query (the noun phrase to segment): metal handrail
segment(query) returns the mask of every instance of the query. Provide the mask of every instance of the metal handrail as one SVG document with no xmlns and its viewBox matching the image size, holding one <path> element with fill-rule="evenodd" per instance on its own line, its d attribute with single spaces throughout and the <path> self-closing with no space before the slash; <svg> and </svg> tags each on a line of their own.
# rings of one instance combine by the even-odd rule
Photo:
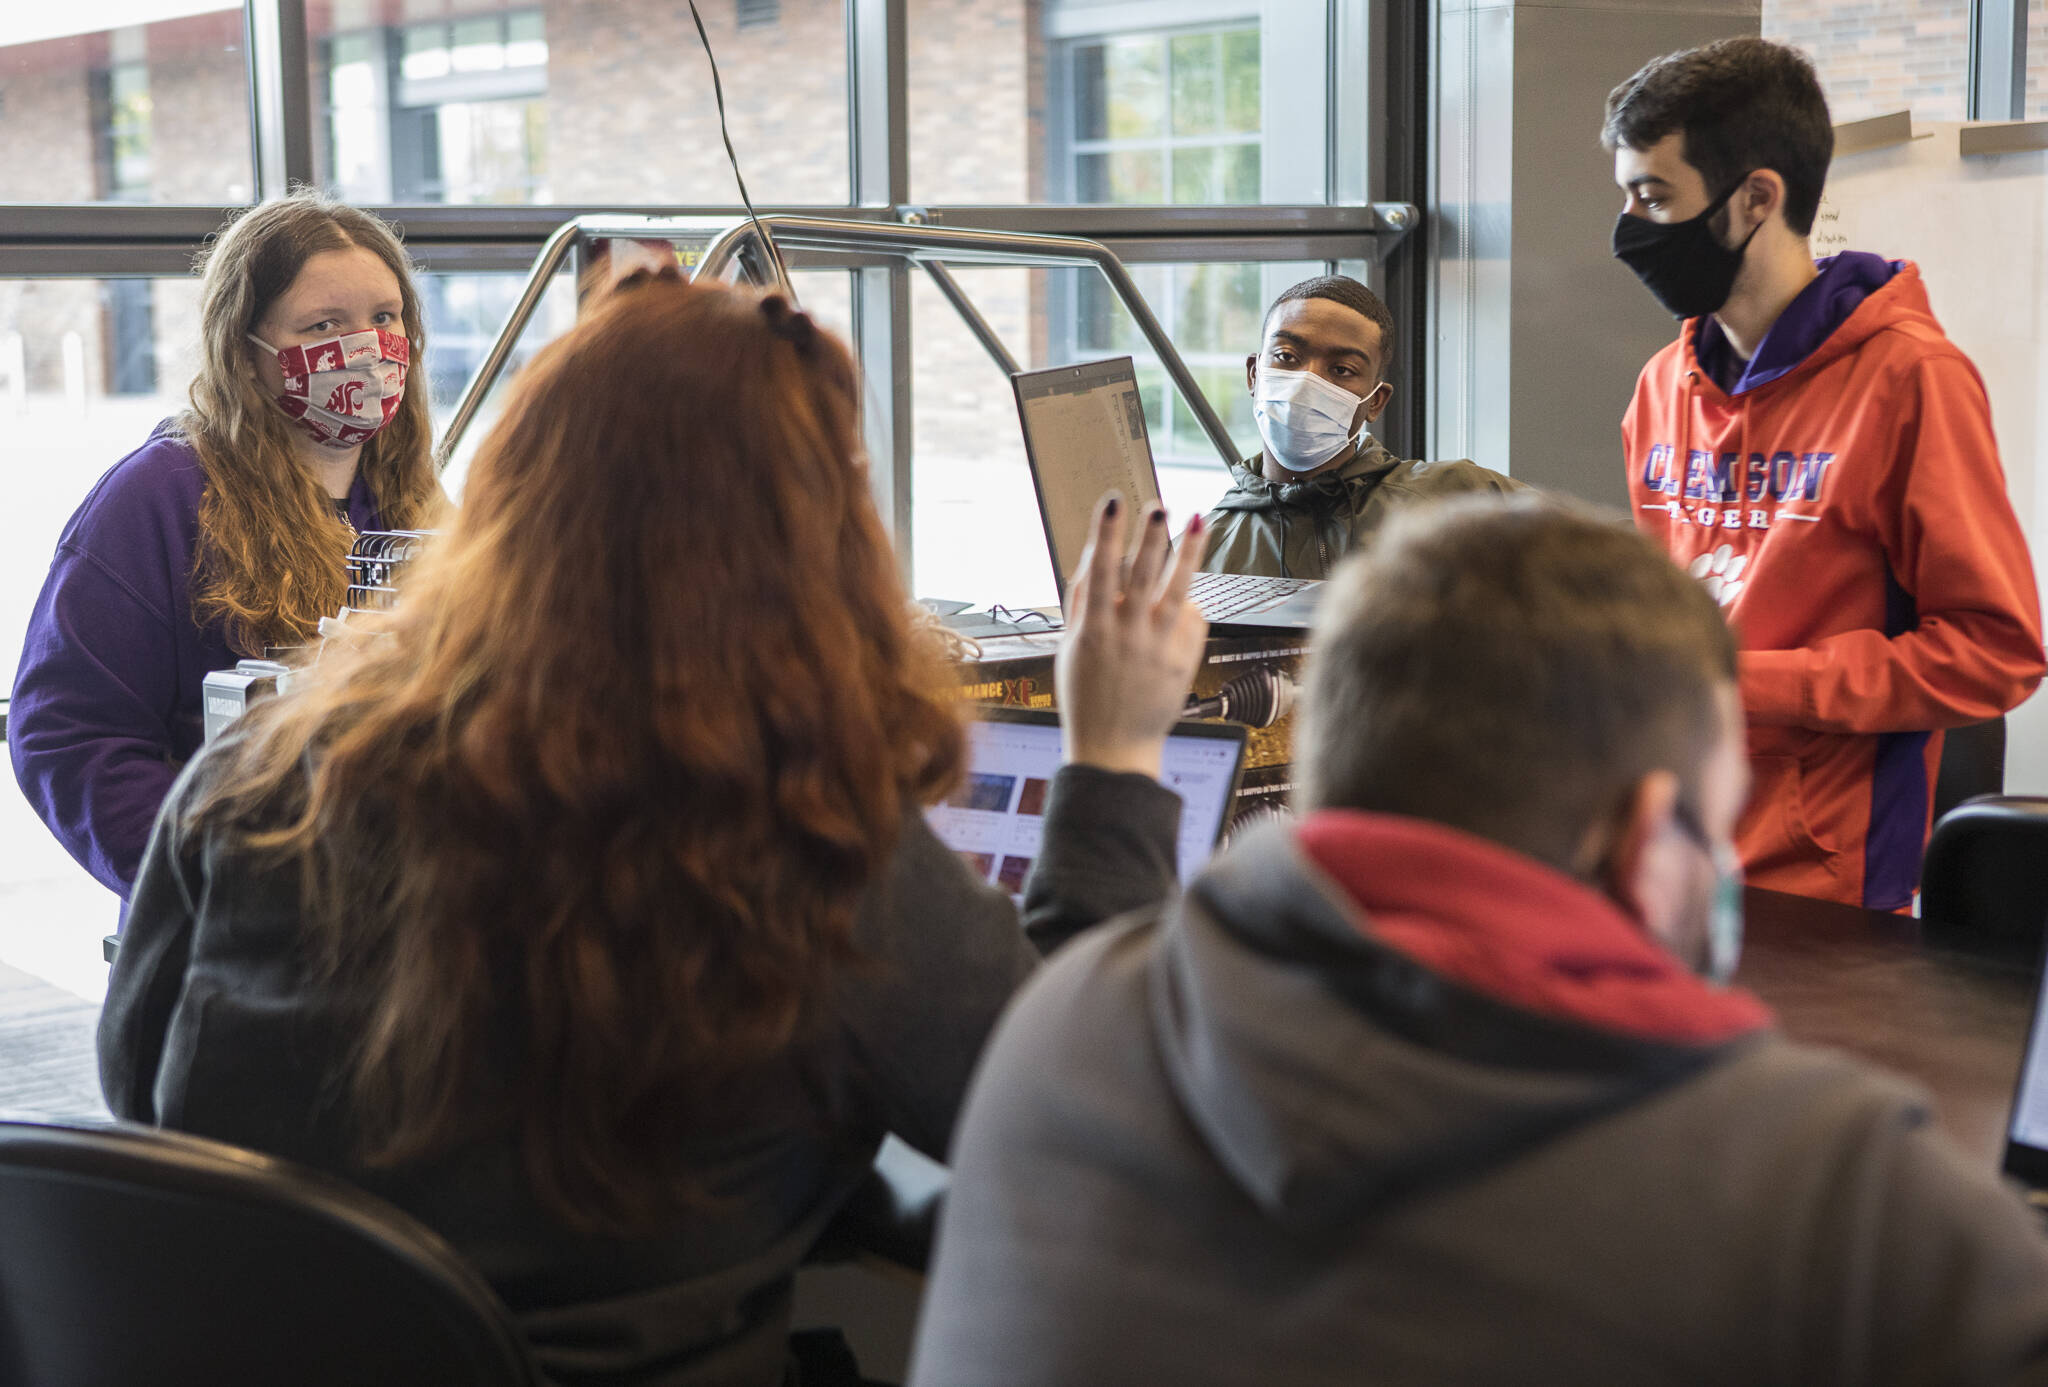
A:
<svg viewBox="0 0 2048 1387">
<path fill-rule="evenodd" d="M 863 222 L 773 214 L 759 219 L 779 247 L 893 256 L 926 268 L 956 311 L 1002 370 L 1013 373 L 1018 365 L 945 267 L 949 263 L 1031 268 L 1094 266 L 1104 275 L 1226 465 L 1241 458 L 1232 439 L 1120 260 L 1104 244 L 1084 238 L 923 225 Z M 581 230 L 600 231 L 618 219 L 593 216 L 566 221 L 546 241 L 504 326 L 466 385 L 438 447 L 436 464 L 445 469 L 555 275 L 568 257 Z M 722 277 L 750 250 L 757 262 L 763 254 L 754 223 L 737 218 L 705 248 L 695 271 L 698 276 Z M 634 230 L 647 235 L 649 221 L 637 218 Z"/>
<path fill-rule="evenodd" d="M 1226 465 L 1239 461 L 1242 455 L 1120 260 L 1105 245 L 1084 238 L 925 225 L 858 222 L 772 214 L 759 220 L 780 247 L 828 251 L 860 251 L 898 256 L 914 264 L 973 264 L 1027 268 L 1094 266 L 1104 275 L 1158 358 L 1194 416 Z M 717 275 L 760 235 L 752 223 L 739 220 L 705 249 L 697 268 L 699 274 Z M 962 313 L 963 319 L 1001 367 L 1015 369 L 978 316 Z M 941 288 L 958 311 L 957 288 L 947 275 L 938 277 Z"/>
<path fill-rule="evenodd" d="M 518 299 L 499 334 L 466 385 L 436 451 L 436 468 L 445 470 L 457 446 L 510 355 L 555 274 L 569 254 L 584 219 L 578 218 L 563 223 L 544 243 Z"/>
</svg>

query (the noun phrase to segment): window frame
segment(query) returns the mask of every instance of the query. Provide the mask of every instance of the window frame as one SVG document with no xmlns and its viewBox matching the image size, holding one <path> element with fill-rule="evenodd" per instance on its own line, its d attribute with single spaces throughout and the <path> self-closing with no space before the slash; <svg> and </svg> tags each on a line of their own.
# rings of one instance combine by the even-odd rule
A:
<svg viewBox="0 0 2048 1387">
<path fill-rule="evenodd" d="M 912 204 L 906 90 L 908 0 L 847 0 L 850 199 L 846 204 L 761 208 L 856 220 L 928 220 L 994 229 L 1077 235 L 1105 243 L 1129 264 L 1246 261 L 1364 262 L 1414 342 L 1422 323 L 1416 253 L 1389 254 L 1415 223 L 1404 205 L 1422 201 L 1422 162 L 1406 133 L 1423 130 L 1424 34 L 1399 0 L 1321 0 L 1320 13 L 1289 10 L 1303 33 L 1319 29 L 1325 71 L 1312 74 L 1323 85 L 1324 199 L 1283 204 L 1133 206 Z M 235 207 L 94 203 L 7 206 L 0 218 L 0 277 L 121 278 L 179 274 Z M 243 0 L 255 199 L 315 181 L 313 121 L 327 119 L 330 92 L 316 90 L 304 0 Z M 853 308 L 855 346 L 869 375 L 891 386 L 871 393 L 869 439 L 879 504 L 907 552 L 911 498 L 909 270 L 902 265 L 857 268 Z M 528 270 L 546 237 L 574 215 L 655 210 L 623 204 L 496 206 L 365 202 L 366 208 L 403 224 L 413 256 L 435 272 Z M 1049 7 L 1048 40 L 1057 43 L 1126 26 L 1195 30 L 1273 9 L 1254 0 L 1083 0 Z M 738 203 L 657 209 L 665 214 L 740 216 Z M 1401 396 L 1420 401 L 1420 352 L 1416 352 Z M 1404 417 L 1398 407 L 1385 422 L 1390 442 L 1404 441 Z"/>
</svg>

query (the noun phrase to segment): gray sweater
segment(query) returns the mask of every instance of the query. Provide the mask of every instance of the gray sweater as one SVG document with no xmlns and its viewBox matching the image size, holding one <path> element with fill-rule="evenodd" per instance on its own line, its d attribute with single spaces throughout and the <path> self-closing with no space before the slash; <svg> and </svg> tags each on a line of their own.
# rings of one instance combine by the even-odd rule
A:
<svg viewBox="0 0 2048 1387">
<path fill-rule="evenodd" d="M 336 1080 L 355 1000 L 307 979 L 295 874 L 252 870 L 232 843 L 182 832 L 177 819 L 209 761 L 202 754 L 173 791 L 143 860 L 98 1034 L 102 1085 L 115 1115 L 206 1135 L 334 1171 L 391 1200 L 438 1231 L 481 1268 L 518 1316 L 555 1381 L 761 1387 L 783 1380 L 791 1275 L 892 1132 L 936 1159 L 946 1155 L 972 1067 L 1003 1006 L 1038 963 L 1008 897 L 981 882 L 911 814 L 885 876 L 874 883 L 859 915 L 855 942 L 869 963 L 844 977 L 834 1027 L 823 1041 L 756 1074 L 704 1120 L 689 1161 L 720 1198 L 638 1238 L 581 1237 L 559 1228 L 529 1194 L 510 1135 L 392 1173 L 361 1170 Z M 1095 920 L 1161 898 L 1172 889 L 1179 798 L 1147 778 L 1069 766 L 1053 781 L 1041 854 L 1027 890 L 1025 918 L 1035 941 L 1048 949 Z"/>
<path fill-rule="evenodd" d="M 913 1387 L 1285 1384 L 1968 1384 L 2048 1381 L 2048 1249 L 2029 1213 L 1934 1130 L 1918 1095 L 1850 1061 L 1761 1031 L 1716 1047 L 1654 1043 L 1534 1015 L 1450 984 L 1384 947 L 1281 830 L 1269 830 L 1227 854 L 1174 905 L 1087 935 L 1051 962 L 998 1029 L 964 1120 L 914 1365 Z"/>
</svg>

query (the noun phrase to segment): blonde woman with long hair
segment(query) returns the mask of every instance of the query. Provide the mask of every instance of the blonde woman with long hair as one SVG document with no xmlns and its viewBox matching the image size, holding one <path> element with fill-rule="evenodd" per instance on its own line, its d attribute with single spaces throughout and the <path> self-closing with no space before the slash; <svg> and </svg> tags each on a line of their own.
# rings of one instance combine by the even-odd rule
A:
<svg viewBox="0 0 2048 1387">
<path fill-rule="evenodd" d="M 344 601 L 346 556 L 356 530 L 419 527 L 432 521 L 441 495 L 430 454 L 431 428 L 419 357 L 425 341 L 408 259 L 392 229 L 370 215 L 311 192 L 257 205 L 225 228 L 202 256 L 200 364 L 186 408 L 104 475 L 65 527 L 31 620 L 13 688 L 7 731 L 16 776 L 31 804 L 74 858 L 125 900 L 161 801 L 202 740 L 202 680 L 207 673 L 275 648 L 302 645 Z"/>
</svg>

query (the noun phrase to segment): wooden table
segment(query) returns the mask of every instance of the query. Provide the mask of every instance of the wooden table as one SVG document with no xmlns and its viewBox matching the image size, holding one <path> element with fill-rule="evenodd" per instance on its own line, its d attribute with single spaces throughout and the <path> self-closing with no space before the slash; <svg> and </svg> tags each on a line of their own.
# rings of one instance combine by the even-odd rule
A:
<svg viewBox="0 0 2048 1387">
<path fill-rule="evenodd" d="M 1784 1032 L 1795 1039 L 1839 1049 L 1914 1081 L 1930 1092 L 1940 1119 L 1958 1144 L 1995 1170 L 2002 1159 L 2006 1125 L 2033 1004 L 2036 970 L 2028 963 L 1983 958 L 1925 945 L 1918 920 L 1754 888 L 1745 891 L 1746 941 L 1736 981 L 1756 993 L 1776 1012 Z M 983 642 L 980 658 L 962 668 L 963 693 L 979 701 L 1049 707 L 1053 699 L 1051 666 L 1058 636 L 1042 635 Z M 1254 735 L 1244 796 L 1286 800 L 1291 780 L 1291 717 Z M 1300 645 L 1212 640 L 1210 656 L 1196 684 L 1205 695 L 1250 662 L 1271 661 L 1293 671 Z"/>
<path fill-rule="evenodd" d="M 1746 939 L 1736 982 L 1756 992 L 1778 1015 L 1784 1033 L 1798 1040 L 1837 1048 L 1907 1077 L 1931 1091 L 1940 1118 L 1957 1143 L 1995 1169 L 2003 1154 L 2006 1123 L 2033 1005 L 2035 971 L 2020 964 L 1927 948 L 1917 920 L 1752 888 L 1745 893 Z"/>
</svg>

